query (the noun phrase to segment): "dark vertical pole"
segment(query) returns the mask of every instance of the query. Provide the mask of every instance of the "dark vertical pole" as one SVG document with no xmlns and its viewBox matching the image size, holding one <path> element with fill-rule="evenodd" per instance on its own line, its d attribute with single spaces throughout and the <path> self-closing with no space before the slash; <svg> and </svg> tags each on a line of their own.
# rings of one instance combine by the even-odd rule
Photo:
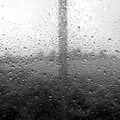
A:
<svg viewBox="0 0 120 120">
<path fill-rule="evenodd" d="M 62 94 L 63 106 L 62 112 L 63 116 L 63 120 L 66 120 L 65 113 L 66 109 L 65 111 L 66 107 L 65 100 L 65 86 L 67 85 L 65 85 L 67 78 L 66 80 L 67 76 L 67 0 L 58 0 L 59 6 L 59 17 L 58 15 L 59 19 L 58 17 L 59 21 L 58 19 L 59 23 L 59 32 L 58 30 L 59 34 L 59 57 L 60 63 L 59 76 L 61 80 L 61 90 Z"/>
<path fill-rule="evenodd" d="M 61 66 L 59 71 L 59 75 L 63 82 L 66 80 L 67 70 L 67 59 L 66 61 L 67 57 L 67 0 L 59 0 L 59 56 L 60 64 Z"/>
</svg>

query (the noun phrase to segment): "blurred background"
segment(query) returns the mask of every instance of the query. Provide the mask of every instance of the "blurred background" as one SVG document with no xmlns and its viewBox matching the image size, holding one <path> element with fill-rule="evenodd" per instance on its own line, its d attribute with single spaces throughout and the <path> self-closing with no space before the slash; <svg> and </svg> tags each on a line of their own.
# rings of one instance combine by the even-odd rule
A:
<svg viewBox="0 0 120 120">
<path fill-rule="evenodd" d="M 9 53 L 13 55 L 17 55 L 21 56 L 34 54 L 40 51 L 44 51 L 46 55 L 52 50 L 58 51 L 58 1 L 56 0 L 4 0 L 0 0 L 0 55 L 5 55 L 3 54 Z M 97 52 L 105 49 L 109 53 L 115 54 L 119 55 L 120 49 L 120 10 L 119 6 L 120 2 L 119 0 L 68 0 L 68 41 L 69 49 L 76 48 L 80 48 L 84 52 L 90 52 L 92 51 Z"/>
</svg>

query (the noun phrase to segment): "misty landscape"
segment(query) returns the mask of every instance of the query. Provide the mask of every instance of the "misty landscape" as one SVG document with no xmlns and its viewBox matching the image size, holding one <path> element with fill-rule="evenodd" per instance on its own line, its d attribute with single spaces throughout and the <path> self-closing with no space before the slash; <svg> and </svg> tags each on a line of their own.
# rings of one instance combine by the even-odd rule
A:
<svg viewBox="0 0 120 120">
<path fill-rule="evenodd" d="M 0 0 L 0 120 L 119 120 L 120 116 L 120 26 L 120 0 L 16 0 Z"/>
<path fill-rule="evenodd" d="M 103 51 L 98 54 L 93 52 L 89 53 L 82 53 L 80 49 L 75 49 L 68 52 L 67 61 L 68 72 L 67 73 L 67 82 L 65 86 L 63 86 L 65 91 L 64 92 L 61 86 L 61 81 L 58 74 L 60 65 L 59 64 L 58 54 L 54 51 L 50 52 L 49 56 L 44 56 L 43 51 L 34 56 L 24 57 L 14 57 L 8 54 L 7 56 L 1 57 L 0 61 L 0 120 L 63 120 L 63 118 L 67 120 L 118 120 L 120 116 L 120 61 L 118 57 L 114 55 L 109 55 Z M 64 101 L 64 105 L 63 107 L 62 93 L 65 92 Z M 63 108 L 65 112 L 63 116 Z"/>
</svg>

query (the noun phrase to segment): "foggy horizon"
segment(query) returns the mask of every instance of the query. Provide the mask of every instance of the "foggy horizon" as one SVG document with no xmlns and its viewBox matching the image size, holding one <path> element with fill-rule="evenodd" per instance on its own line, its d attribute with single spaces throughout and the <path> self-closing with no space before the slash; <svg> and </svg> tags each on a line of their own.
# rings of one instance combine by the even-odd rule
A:
<svg viewBox="0 0 120 120">
<path fill-rule="evenodd" d="M 33 54 L 38 52 L 42 50 L 47 54 L 52 50 L 58 50 L 58 2 L 55 0 L 43 0 L 45 1 L 39 0 L 22 0 L 14 1 L 16 0 L 7 1 L 9 0 L 3 1 L 0 1 L 0 38 L 0 55 L 4 54 L 8 52 L 12 54 L 21 56 Z M 120 20 L 119 0 L 79 0 L 81 1 L 73 0 L 68 0 L 68 41 L 69 48 L 79 48 L 83 51 L 99 51 L 105 48 L 110 53 L 117 54 L 113 51 L 120 50 L 119 44 L 120 34 L 119 35 L 120 30 L 119 26 L 120 24 Z"/>
</svg>

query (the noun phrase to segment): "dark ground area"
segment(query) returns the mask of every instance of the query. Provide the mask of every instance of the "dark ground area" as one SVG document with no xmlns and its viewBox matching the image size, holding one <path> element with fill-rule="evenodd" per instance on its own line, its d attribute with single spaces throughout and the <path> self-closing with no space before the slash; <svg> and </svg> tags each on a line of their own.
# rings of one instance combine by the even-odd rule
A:
<svg viewBox="0 0 120 120">
<path fill-rule="evenodd" d="M 114 56 L 109 56 L 102 52 L 98 55 L 96 55 L 93 53 L 86 54 L 82 54 L 80 50 L 75 50 L 68 54 L 68 74 L 64 90 L 61 86 L 61 81 L 58 75 L 59 64 L 58 63 L 58 56 L 53 51 L 48 57 L 44 57 L 41 54 L 34 57 L 28 58 L 13 58 L 8 56 L 1 60 L 0 73 L 0 120 L 63 120 L 63 109 L 65 110 L 64 113 L 67 120 L 119 120 L 120 116 L 120 59 Z M 64 96 L 64 102 L 63 99 L 63 94 Z"/>
</svg>

